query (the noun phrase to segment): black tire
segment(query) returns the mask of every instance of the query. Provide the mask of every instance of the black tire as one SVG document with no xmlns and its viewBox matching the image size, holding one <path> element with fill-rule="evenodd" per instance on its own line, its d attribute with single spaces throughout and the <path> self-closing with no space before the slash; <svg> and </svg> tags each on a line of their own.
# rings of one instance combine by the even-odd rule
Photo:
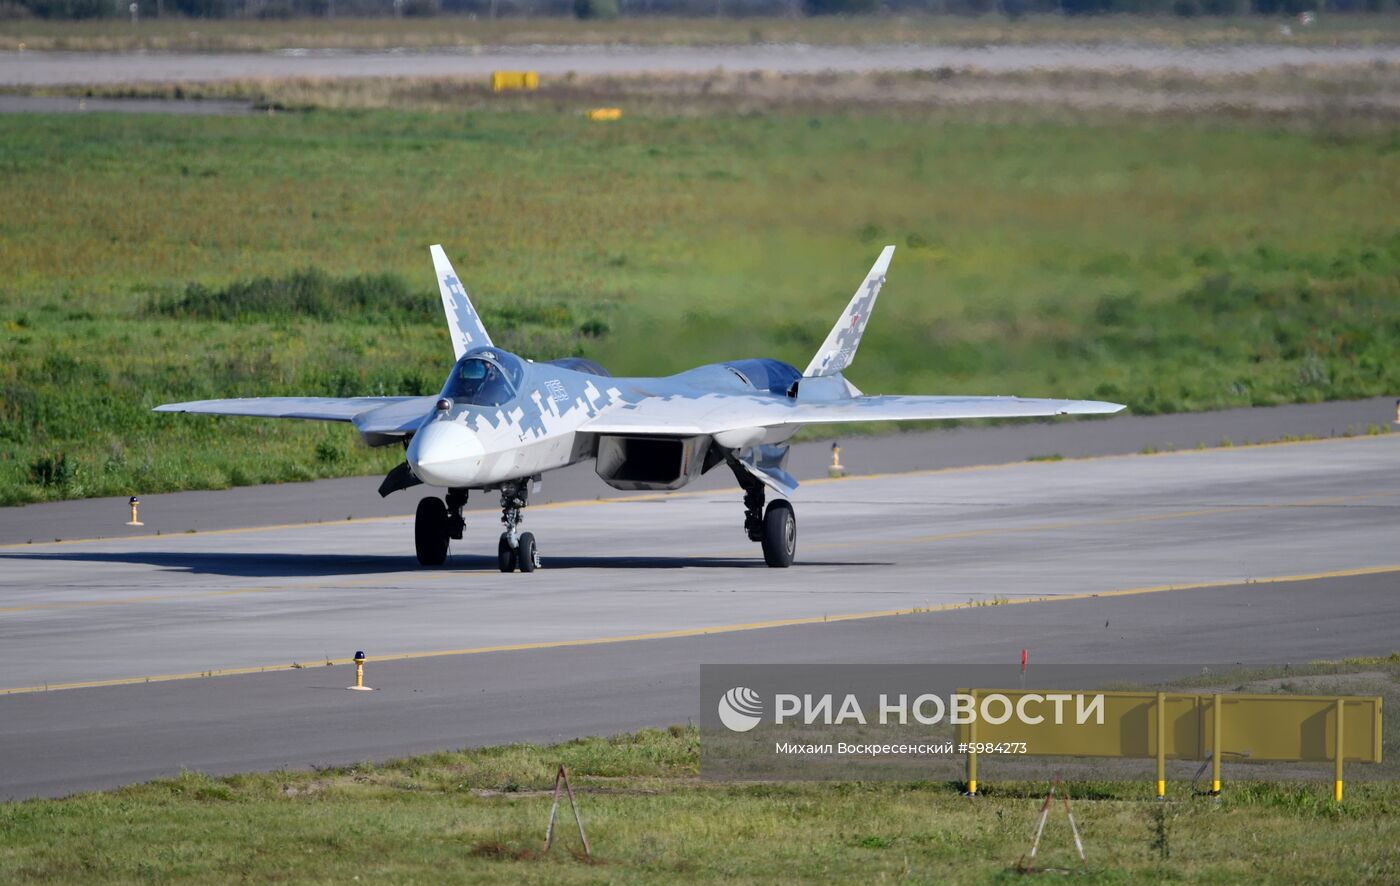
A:
<svg viewBox="0 0 1400 886">
<path fill-rule="evenodd" d="M 505 573 L 509 573 L 514 571 L 516 564 L 516 551 L 511 548 L 507 536 L 503 533 L 500 538 L 498 546 L 498 567 L 501 572 Z"/>
<path fill-rule="evenodd" d="M 523 573 L 533 572 L 537 567 L 537 553 L 535 539 L 532 533 L 527 532 L 520 535 L 518 542 L 518 548 L 516 552 L 519 569 Z"/>
<path fill-rule="evenodd" d="M 776 499 L 768 505 L 764 519 L 761 543 L 765 561 L 768 566 L 776 568 L 787 568 L 793 563 L 796 549 L 796 522 L 794 512 L 788 500 Z"/>
<path fill-rule="evenodd" d="M 415 545 L 418 562 L 424 566 L 440 566 L 445 562 L 449 548 L 448 527 L 448 513 L 444 500 L 433 497 L 425 497 L 419 503 L 416 511 L 415 524 Z"/>
</svg>

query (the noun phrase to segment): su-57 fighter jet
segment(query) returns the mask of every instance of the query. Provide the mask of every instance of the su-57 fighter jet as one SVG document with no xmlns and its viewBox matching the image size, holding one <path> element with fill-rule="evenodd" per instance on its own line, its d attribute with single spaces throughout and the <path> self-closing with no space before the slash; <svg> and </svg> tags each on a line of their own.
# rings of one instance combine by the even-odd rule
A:
<svg viewBox="0 0 1400 886">
<path fill-rule="evenodd" d="M 430 248 L 457 358 L 438 397 L 258 398 L 201 401 L 161 405 L 155 411 L 351 422 L 369 446 L 404 445 L 406 460 L 388 474 L 378 490 L 382 496 L 420 483 L 446 489 L 445 497 L 423 497 L 416 510 L 415 542 L 418 561 L 426 567 L 443 564 L 452 541 L 462 539 L 469 491 L 499 491 L 505 529 L 497 544 L 500 571 L 532 572 L 541 564 L 533 533 L 519 531 L 531 484 L 543 473 L 592 458 L 602 481 L 623 490 L 675 490 L 721 464 L 731 469 L 744 492 L 744 531 L 771 567 L 790 567 L 796 553 L 797 523 L 789 500 L 799 483 L 784 470 L 788 440 L 805 424 L 907 420 L 1002 418 L 1115 413 L 1124 407 L 1107 402 L 970 396 L 866 396 L 844 378 L 868 323 L 895 248 L 887 245 L 805 370 L 768 357 L 714 363 L 666 377 L 614 377 L 593 361 L 573 357 L 535 363 L 494 345 L 440 245 Z M 780 496 L 764 505 L 768 489 Z"/>
</svg>

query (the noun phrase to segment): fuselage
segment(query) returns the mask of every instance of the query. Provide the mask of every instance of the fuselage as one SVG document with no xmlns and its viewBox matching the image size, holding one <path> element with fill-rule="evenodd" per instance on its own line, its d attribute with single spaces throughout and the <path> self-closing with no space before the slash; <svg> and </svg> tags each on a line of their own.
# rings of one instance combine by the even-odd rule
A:
<svg viewBox="0 0 1400 886">
<path fill-rule="evenodd" d="M 614 377 L 585 360 L 533 363 L 494 346 L 469 350 L 456 362 L 433 411 L 423 419 L 407 449 L 406 459 L 415 477 L 429 485 L 452 488 L 481 488 L 530 477 L 597 456 L 598 435 L 581 430 L 588 422 L 612 410 L 623 410 L 648 398 L 660 397 L 696 401 L 714 393 L 740 393 L 786 401 L 790 388 L 802 375 L 795 367 L 774 359 L 752 359 L 705 365 L 669 377 Z M 768 433 L 761 439 L 735 441 L 751 445 L 782 442 L 795 430 L 783 428 Z"/>
</svg>

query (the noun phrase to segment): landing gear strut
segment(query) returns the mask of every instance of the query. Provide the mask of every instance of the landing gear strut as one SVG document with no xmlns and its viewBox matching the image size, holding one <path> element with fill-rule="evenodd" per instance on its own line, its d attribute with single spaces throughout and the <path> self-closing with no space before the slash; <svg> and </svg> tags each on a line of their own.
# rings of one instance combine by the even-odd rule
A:
<svg viewBox="0 0 1400 886">
<path fill-rule="evenodd" d="M 418 503 L 415 519 L 415 548 L 418 561 L 423 566 L 439 566 L 445 562 L 451 539 L 460 540 L 463 536 L 465 521 L 463 513 L 468 497 L 468 489 L 449 489 L 445 500 L 427 496 Z"/>
<path fill-rule="evenodd" d="M 448 534 L 451 539 L 458 540 L 462 539 L 465 526 L 465 519 L 462 512 L 467 503 L 469 491 L 465 489 L 449 489 L 446 496 L 446 504 L 448 512 Z"/>
<path fill-rule="evenodd" d="M 730 464 L 734 473 L 745 493 L 744 499 L 745 515 L 744 527 L 749 540 L 761 543 L 765 561 L 769 567 L 780 568 L 790 567 L 794 560 L 796 544 L 796 520 L 792 505 L 785 499 L 776 499 L 769 503 L 765 512 L 766 487 L 738 464 Z"/>
<path fill-rule="evenodd" d="M 766 489 L 762 483 L 750 480 L 750 485 L 745 487 L 744 503 L 745 507 L 745 531 L 750 541 L 761 542 L 763 538 L 764 514 L 764 508 Z"/>
<path fill-rule="evenodd" d="M 528 502 L 529 480 L 519 480 L 501 487 L 502 523 L 506 528 L 500 538 L 498 546 L 498 565 L 501 572 L 512 572 L 518 567 L 522 573 L 532 572 L 541 565 L 534 536 L 529 532 L 517 534 L 517 527 L 523 520 L 522 512 Z"/>
</svg>

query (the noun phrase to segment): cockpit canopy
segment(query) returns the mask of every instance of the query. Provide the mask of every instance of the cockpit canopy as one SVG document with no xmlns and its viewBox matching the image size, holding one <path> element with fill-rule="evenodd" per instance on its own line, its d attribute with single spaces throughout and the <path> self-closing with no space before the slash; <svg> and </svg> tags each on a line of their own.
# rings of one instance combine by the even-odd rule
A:
<svg viewBox="0 0 1400 886">
<path fill-rule="evenodd" d="M 456 363 L 441 395 L 450 398 L 456 403 L 480 406 L 500 406 L 513 399 L 523 384 L 525 371 L 522 361 L 512 355 L 492 349 L 479 349 L 466 354 Z"/>
</svg>

